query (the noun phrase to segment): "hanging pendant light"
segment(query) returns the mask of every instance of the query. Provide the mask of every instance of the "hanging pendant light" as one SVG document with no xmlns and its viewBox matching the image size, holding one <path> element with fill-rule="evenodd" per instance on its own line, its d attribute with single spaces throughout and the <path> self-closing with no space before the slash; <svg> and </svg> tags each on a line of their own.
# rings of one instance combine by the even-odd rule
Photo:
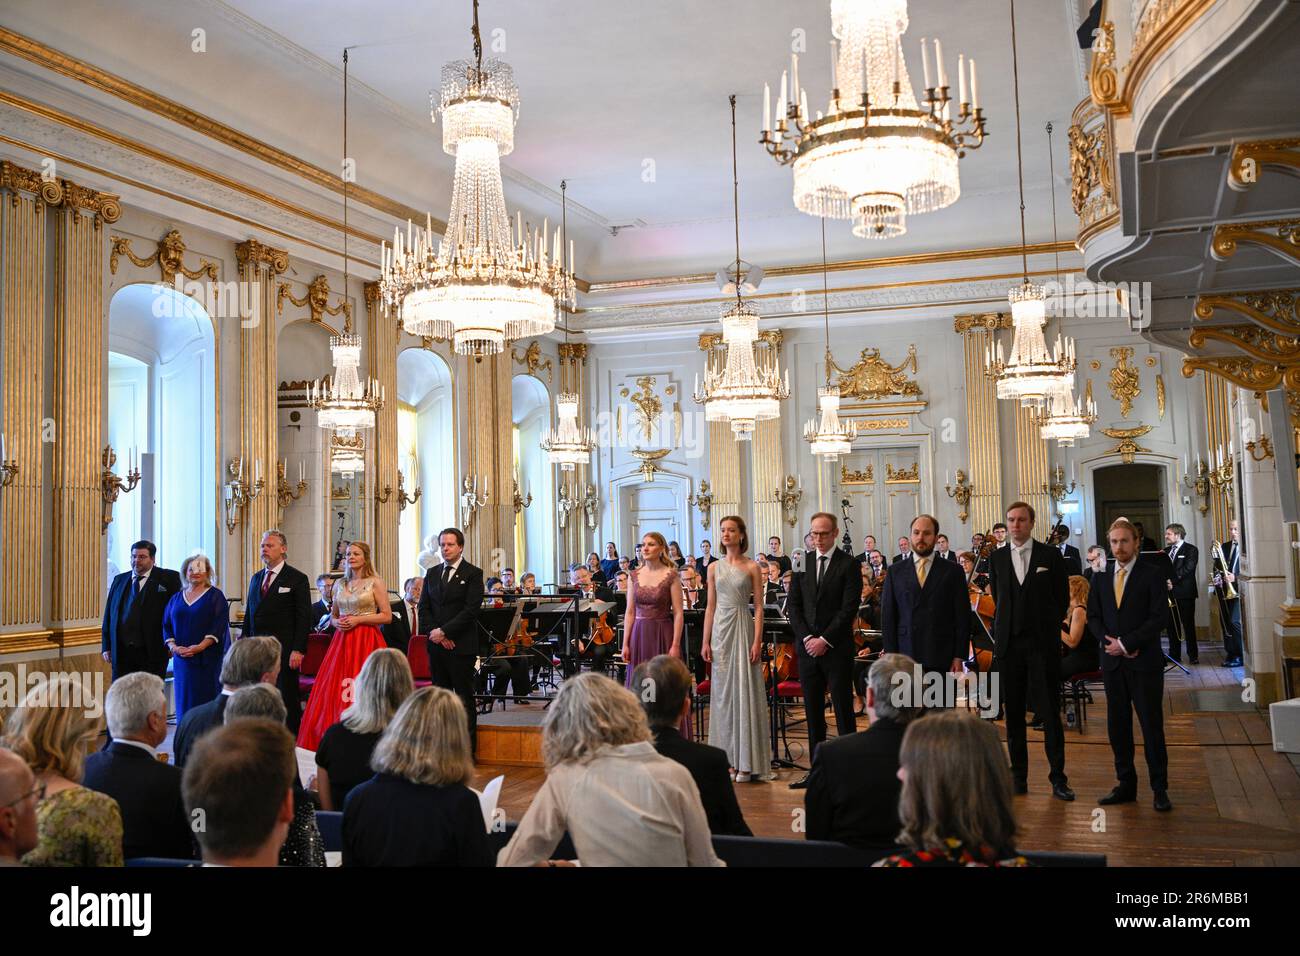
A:
<svg viewBox="0 0 1300 956">
<path fill-rule="evenodd" d="M 829 343 L 829 329 L 827 260 L 825 230 L 825 218 L 821 222 L 821 232 L 823 263 L 823 309 L 824 317 L 826 385 L 818 389 L 819 418 L 805 424 L 804 437 L 810 444 L 812 453 L 828 461 L 834 461 L 851 452 L 852 444 L 857 432 L 856 423 L 849 421 L 841 422 L 838 415 L 840 403 L 840 389 L 831 384 L 832 355 Z"/>
</svg>

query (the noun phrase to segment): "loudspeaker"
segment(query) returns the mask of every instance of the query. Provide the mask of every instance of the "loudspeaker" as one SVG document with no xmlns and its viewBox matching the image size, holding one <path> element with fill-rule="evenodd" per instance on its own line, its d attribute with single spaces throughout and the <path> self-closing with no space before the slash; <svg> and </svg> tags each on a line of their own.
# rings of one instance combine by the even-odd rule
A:
<svg viewBox="0 0 1300 956">
<path fill-rule="evenodd" d="M 1270 436 L 1277 466 L 1282 516 L 1284 522 L 1300 522 L 1300 491 L 1297 486 L 1297 453 L 1289 412 L 1289 407 L 1285 390 L 1275 389 L 1267 393 L 1270 413 Z"/>
</svg>

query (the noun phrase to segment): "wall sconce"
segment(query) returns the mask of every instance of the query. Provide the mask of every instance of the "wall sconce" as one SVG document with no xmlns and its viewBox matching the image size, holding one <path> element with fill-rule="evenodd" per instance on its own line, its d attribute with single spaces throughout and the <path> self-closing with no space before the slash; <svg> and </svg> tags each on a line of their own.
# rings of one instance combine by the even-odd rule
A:
<svg viewBox="0 0 1300 956">
<path fill-rule="evenodd" d="M 798 520 L 798 507 L 803 495 L 801 480 L 792 475 L 787 475 L 784 479 L 784 487 L 778 486 L 774 491 L 774 500 L 781 505 L 784 519 L 790 527 L 794 527 Z"/>
<path fill-rule="evenodd" d="M 255 462 L 254 475 L 252 483 L 243 479 L 243 461 L 241 457 L 234 457 L 228 464 L 228 472 L 230 479 L 223 487 L 225 507 L 225 521 L 228 534 L 232 534 L 240 519 L 241 514 L 253 500 L 260 496 L 266 484 L 261 474 L 260 459 Z"/>
<path fill-rule="evenodd" d="M 1246 443 L 1245 447 L 1254 461 L 1259 462 L 1275 457 L 1273 447 L 1269 436 L 1262 436 L 1256 441 L 1251 441 Z M 1261 453 L 1256 454 L 1257 447 Z"/>
<path fill-rule="evenodd" d="M 1234 455 L 1233 444 L 1229 442 L 1226 457 L 1224 453 L 1222 446 L 1218 448 L 1214 466 L 1210 469 L 1208 477 L 1210 486 L 1225 497 L 1231 510 L 1232 493 L 1234 480 Z"/>
<path fill-rule="evenodd" d="M 708 480 L 701 480 L 699 495 L 693 494 L 687 498 L 687 504 L 700 510 L 702 527 L 707 530 L 710 525 L 713 496 L 710 491 L 710 485 Z"/>
<path fill-rule="evenodd" d="M 1196 466 L 1197 472 L 1195 476 L 1189 473 L 1184 474 L 1182 480 L 1184 485 L 1193 491 L 1199 499 L 1198 510 L 1203 516 L 1207 514 L 1209 509 L 1209 498 L 1211 487 L 1208 465 L 1198 455 Z"/>
<path fill-rule="evenodd" d="M 1058 463 L 1051 474 L 1053 479 L 1052 484 L 1042 483 L 1042 492 L 1048 495 L 1055 502 L 1059 504 L 1063 499 L 1074 492 L 1076 488 L 1076 483 L 1073 476 L 1068 486 L 1064 483 L 1064 467 Z"/>
<path fill-rule="evenodd" d="M 111 470 L 116 462 L 116 455 L 111 445 L 105 446 L 101 456 L 102 467 L 100 483 L 101 495 L 103 505 L 101 535 L 105 534 L 107 527 L 113 522 L 112 509 L 122 491 L 128 493 L 137 487 L 141 478 L 135 451 L 131 451 L 130 464 L 125 480 Z M 7 474 L 11 464 L 13 473 L 17 471 L 16 464 L 6 463 Z M 9 477 L 5 482 L 6 486 L 13 478 Z"/>
<path fill-rule="evenodd" d="M 588 482 L 582 504 L 586 516 L 587 526 L 592 531 L 596 530 L 598 523 L 600 501 L 595 484 Z"/>
<path fill-rule="evenodd" d="M 305 479 L 303 462 L 299 462 L 299 478 L 297 484 L 292 489 L 286 478 L 287 461 L 282 460 L 277 463 L 277 477 L 276 494 L 278 506 L 282 510 L 288 507 L 291 502 L 300 499 L 307 489 L 308 485 Z"/>
<path fill-rule="evenodd" d="M 461 528 L 467 530 L 472 524 L 477 511 L 486 506 L 490 496 L 489 485 L 489 476 L 484 475 L 484 492 L 480 495 L 477 490 L 477 475 L 473 476 L 465 476 L 462 481 L 463 490 L 460 497 Z"/>
<path fill-rule="evenodd" d="M 969 517 L 969 503 L 974 491 L 974 486 L 968 482 L 967 474 L 959 468 L 956 472 L 956 484 L 955 488 L 951 483 L 945 483 L 945 490 L 948 496 L 956 501 L 961 510 L 958 515 L 960 521 L 965 524 Z"/>
<path fill-rule="evenodd" d="M 571 487 L 567 482 L 560 486 L 557 498 L 557 512 L 559 529 L 567 528 L 568 515 L 582 506 L 575 489 Z"/>
<path fill-rule="evenodd" d="M 524 509 L 530 507 L 533 499 L 530 489 L 526 495 L 521 495 L 517 477 L 513 480 L 513 493 L 512 500 L 514 511 L 517 515 Z"/>
<path fill-rule="evenodd" d="M 408 497 L 405 491 L 403 470 L 398 469 L 398 481 L 397 488 L 399 512 L 404 510 L 408 505 L 412 505 L 418 501 L 422 493 L 421 487 L 417 484 L 413 494 Z"/>
</svg>

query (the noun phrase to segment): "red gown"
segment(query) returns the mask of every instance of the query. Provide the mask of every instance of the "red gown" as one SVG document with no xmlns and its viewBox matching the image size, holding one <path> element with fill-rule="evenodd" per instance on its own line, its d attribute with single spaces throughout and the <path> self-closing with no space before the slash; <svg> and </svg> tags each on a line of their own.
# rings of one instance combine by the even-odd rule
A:
<svg viewBox="0 0 1300 956">
<path fill-rule="evenodd" d="M 353 702 L 355 680 L 366 660 L 372 652 L 387 646 L 379 627 L 367 624 L 357 626 L 349 631 L 336 630 L 313 684 L 301 722 L 297 742 L 298 747 L 315 752 L 326 729 L 339 721 L 341 713 Z M 354 594 L 342 583 L 336 585 L 334 603 L 339 616 L 378 613 L 372 589 L 367 581 L 363 589 Z"/>
</svg>

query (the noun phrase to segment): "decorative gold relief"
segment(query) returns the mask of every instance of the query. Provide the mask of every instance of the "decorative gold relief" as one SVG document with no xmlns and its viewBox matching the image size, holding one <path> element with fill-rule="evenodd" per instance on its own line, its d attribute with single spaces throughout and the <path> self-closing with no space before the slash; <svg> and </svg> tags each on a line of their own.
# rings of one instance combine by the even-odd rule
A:
<svg viewBox="0 0 1300 956">
<path fill-rule="evenodd" d="M 913 483 L 919 483 L 919 462 L 914 462 L 910 469 L 900 469 L 896 471 L 891 464 L 886 463 L 886 484 Z"/>
<path fill-rule="evenodd" d="M 293 295 L 289 282 L 281 282 L 278 287 L 276 308 L 278 314 L 282 313 L 285 298 L 298 307 L 308 307 L 310 314 L 310 321 L 323 326 L 333 334 L 338 334 L 322 321 L 325 315 L 336 316 L 343 314 L 347 320 L 351 319 L 352 312 L 350 304 L 346 300 L 346 290 L 337 304 L 331 307 L 328 303 L 330 291 L 328 278 L 323 274 L 315 277 L 309 285 L 307 294 L 300 298 Z"/>
<path fill-rule="evenodd" d="M 1233 326 L 1194 329 L 1189 337 L 1189 346 L 1198 349 L 1203 348 L 1207 341 L 1223 342 L 1259 360 L 1291 364 L 1300 358 L 1300 336 L 1279 334 L 1255 325 L 1235 325 Z"/>
<path fill-rule="evenodd" d="M 553 365 L 550 358 L 542 359 L 539 341 L 534 340 L 526 348 L 522 356 L 512 347 L 511 352 L 513 359 L 516 364 L 524 365 L 528 374 L 540 379 L 540 371 L 545 368 L 548 385 L 552 380 Z"/>
<path fill-rule="evenodd" d="M 1094 400 L 1093 395 L 1093 383 L 1091 378 L 1086 380 L 1085 393 L 1085 404 L 1092 404 Z"/>
<path fill-rule="evenodd" d="M 1235 146 L 1229 165 L 1227 182 L 1231 188 L 1240 191 L 1250 188 L 1257 181 L 1262 167 L 1271 165 L 1300 171 L 1300 138 L 1280 139 L 1240 143 Z"/>
<path fill-rule="evenodd" d="M 1207 320 L 1219 309 L 1235 312 L 1262 326 L 1283 334 L 1300 334 L 1300 288 L 1291 288 L 1246 292 L 1229 295 L 1203 295 L 1198 297 L 1193 313 L 1198 319 Z"/>
<path fill-rule="evenodd" d="M 1119 212 L 1114 180 L 1110 140 L 1104 112 L 1086 98 L 1075 110 L 1067 135 L 1071 181 L 1071 203 L 1080 225 L 1079 243 L 1085 242 L 1091 232 L 1108 224 Z"/>
<path fill-rule="evenodd" d="M 1215 259 L 1222 261 L 1234 255 L 1240 243 L 1251 243 L 1260 245 L 1295 263 L 1300 265 L 1300 219 L 1279 219 L 1250 222 L 1218 224 L 1215 228 L 1210 252 Z"/>
<path fill-rule="evenodd" d="M 1166 398 L 1165 383 L 1161 374 L 1156 374 L 1156 396 L 1158 416 L 1159 420 L 1163 421 L 1166 411 Z"/>
<path fill-rule="evenodd" d="M 722 345 L 722 337 L 721 333 L 715 332 L 707 332 L 699 334 L 698 343 L 698 348 L 702 351 L 710 351 Z"/>
<path fill-rule="evenodd" d="M 25 191 L 35 194 L 38 208 L 43 204 L 63 207 L 71 211 L 74 222 L 79 217 L 81 209 L 94 214 L 94 226 L 97 230 L 102 222 L 114 223 L 121 216 L 120 197 L 114 194 L 100 192 L 80 185 L 69 180 L 44 176 L 33 170 L 4 161 L 0 165 L 0 190 Z"/>
<path fill-rule="evenodd" d="M 835 363 L 832 355 L 828 352 L 826 357 L 827 365 L 840 375 L 837 384 L 841 396 L 866 400 L 898 395 L 916 396 L 921 394 L 921 389 L 915 381 L 906 379 L 904 372 L 909 369 L 915 375 L 918 370 L 915 345 L 909 345 L 907 358 L 897 366 L 893 366 L 881 359 L 879 349 L 868 347 L 861 351 L 859 361 L 849 369 L 843 369 Z"/>
<path fill-rule="evenodd" d="M 983 332 L 995 332 L 999 330 L 1012 328 L 1013 323 L 1010 314 L 1005 312 L 987 312 L 975 314 L 959 314 L 954 317 L 954 331 L 958 334 L 967 334 Z"/>
<path fill-rule="evenodd" d="M 1110 349 L 1110 356 L 1117 361 L 1109 375 L 1109 390 L 1113 399 L 1120 403 L 1121 416 L 1128 419 L 1134 401 L 1140 394 L 1140 374 L 1138 369 L 1129 362 L 1134 353 L 1134 347 L 1117 347 Z"/>
<path fill-rule="evenodd" d="M 1155 368 L 1157 364 L 1157 360 L 1155 356 L 1147 356 L 1143 363 L 1149 368 Z"/>
<path fill-rule="evenodd" d="M 655 427 L 662 413 L 662 401 L 653 391 L 656 381 L 655 376 L 642 376 L 635 379 L 639 390 L 633 394 L 627 387 L 620 390 L 621 397 L 629 399 L 636 408 L 638 423 L 645 441 L 649 442 Z"/>
<path fill-rule="evenodd" d="M 146 268 L 156 263 L 159 267 L 162 283 L 172 285 L 178 273 L 194 281 L 206 275 L 209 280 L 216 281 L 218 277 L 217 264 L 202 258 L 198 267 L 191 270 L 183 264 L 186 246 L 180 231 L 173 229 L 157 242 L 155 250 L 148 257 L 141 257 L 132 250 L 132 242 L 128 237 L 112 236 L 112 246 L 109 263 L 110 273 L 116 275 L 120 256 L 125 255 L 139 268 Z"/>
<path fill-rule="evenodd" d="M 672 449 L 632 449 L 631 454 L 642 462 L 640 469 L 644 480 L 649 483 L 654 481 L 654 475 L 660 470 L 658 462 L 668 454 Z"/>
<path fill-rule="evenodd" d="M 1286 365 L 1239 355 L 1226 356 L 1212 356 L 1184 359 L 1182 370 L 1184 377 L 1191 378 L 1198 370 L 1219 376 L 1240 387 L 1255 392 L 1264 392 L 1283 386 L 1289 389 L 1300 389 L 1300 365 Z"/>
<path fill-rule="evenodd" d="M 1113 107 L 1120 101 L 1120 95 L 1117 71 L 1115 67 L 1114 24 L 1110 21 L 1104 21 L 1093 38 L 1092 57 L 1088 78 L 1090 94 L 1093 102 L 1100 107 Z"/>
<path fill-rule="evenodd" d="M 880 431 L 908 428 L 910 424 L 909 419 L 854 419 L 859 432 Z"/>
<path fill-rule="evenodd" d="M 1100 361 L 1093 360 L 1089 363 L 1089 367 L 1094 371 L 1099 371 L 1101 367 Z"/>
<path fill-rule="evenodd" d="M 1129 428 L 1102 428 L 1101 432 L 1108 437 L 1119 440 L 1119 445 L 1109 453 L 1121 455 L 1123 463 L 1130 464 L 1135 460 L 1135 455 L 1140 452 L 1149 452 L 1149 449 L 1138 444 L 1136 439 L 1144 436 L 1152 430 L 1154 426 L 1140 424 Z"/>
<path fill-rule="evenodd" d="M 573 365 L 579 362 L 585 365 L 587 359 L 588 349 L 588 343 L 562 342 L 558 346 L 558 353 L 561 361 Z"/>
<path fill-rule="evenodd" d="M 5 189 L 12 192 L 23 191 L 34 193 L 39 201 L 52 206 L 60 204 L 63 200 L 63 187 L 59 180 L 43 178 L 39 172 L 4 161 L 0 161 L 0 189 Z"/>
<path fill-rule="evenodd" d="M 255 239 L 249 239 L 236 245 L 236 261 L 241 268 L 264 264 L 270 267 L 273 274 L 280 274 L 286 271 L 288 267 L 288 250 L 279 249 L 269 246 Z"/>
<path fill-rule="evenodd" d="M 852 484 L 874 484 L 873 464 L 868 464 L 865 470 L 848 471 L 847 465 L 841 464 L 841 470 L 840 483 L 845 485 Z"/>
</svg>

